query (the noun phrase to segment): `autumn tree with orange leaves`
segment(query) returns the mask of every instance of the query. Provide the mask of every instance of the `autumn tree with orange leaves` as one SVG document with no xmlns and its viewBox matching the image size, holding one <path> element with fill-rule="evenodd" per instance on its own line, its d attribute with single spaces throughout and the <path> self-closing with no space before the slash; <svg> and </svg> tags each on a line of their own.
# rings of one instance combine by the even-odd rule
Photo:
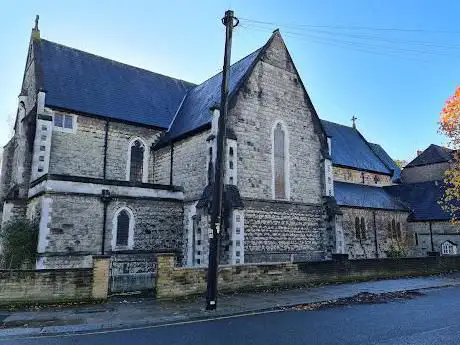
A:
<svg viewBox="0 0 460 345">
<path fill-rule="evenodd" d="M 445 188 L 443 196 L 439 203 L 446 212 L 450 213 L 454 221 L 460 221 L 460 87 L 457 88 L 453 96 L 448 99 L 441 113 L 440 124 L 440 131 L 449 138 L 449 146 L 456 151 L 448 169 L 445 171 L 444 182 Z"/>
</svg>

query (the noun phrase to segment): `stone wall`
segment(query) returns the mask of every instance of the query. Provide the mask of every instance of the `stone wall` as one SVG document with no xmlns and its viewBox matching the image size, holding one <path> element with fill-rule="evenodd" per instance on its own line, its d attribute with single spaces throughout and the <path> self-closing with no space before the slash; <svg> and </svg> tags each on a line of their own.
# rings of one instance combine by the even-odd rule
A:
<svg viewBox="0 0 460 345">
<path fill-rule="evenodd" d="M 156 130 L 139 126 L 129 125 L 124 123 L 110 122 L 109 129 L 109 135 L 107 155 L 107 178 L 117 180 L 126 180 L 127 163 L 130 141 L 136 138 L 140 138 L 146 145 L 144 153 L 145 155 L 149 155 L 148 174 L 148 182 L 153 183 L 153 155 L 151 155 L 151 145 L 157 140 L 161 133 L 161 131 Z"/>
<path fill-rule="evenodd" d="M 154 180 L 153 182 L 157 184 L 163 184 L 167 185 L 170 184 L 171 162 L 171 149 L 170 145 L 160 149 L 154 152 L 154 161 L 153 166 Z"/>
<path fill-rule="evenodd" d="M 185 200 L 195 200 L 200 197 L 207 183 L 207 144 L 206 140 L 209 135 L 209 130 L 185 139 L 181 141 L 174 143 L 173 164 L 173 180 L 171 184 L 184 187 L 184 194 Z"/>
<path fill-rule="evenodd" d="M 341 207 L 343 214 L 342 221 L 342 225 L 344 236 L 345 253 L 349 254 L 350 258 L 376 258 L 375 233 L 377 234 L 378 257 L 382 258 L 387 256 L 386 252 L 393 246 L 393 248 L 409 253 L 409 249 L 412 245 L 411 238 L 408 234 L 407 212 L 384 210 L 378 210 L 354 208 L 349 208 Z M 356 236 L 355 225 L 355 219 L 357 216 L 360 220 L 364 217 L 366 233 L 365 239 L 360 239 Z M 397 239 L 390 236 L 388 229 L 388 224 L 394 219 L 397 224 L 399 221 L 401 228 L 401 238 Z M 375 215 L 375 229 L 374 226 L 374 213 Z"/>
<path fill-rule="evenodd" d="M 103 178 L 104 151 L 106 120 L 54 110 L 53 114 L 69 114 L 76 117 L 76 130 L 72 132 L 64 131 L 54 128 L 53 131 L 49 173 L 54 174 L 59 174 L 97 178 Z M 148 177 L 146 182 L 153 182 L 153 157 L 150 153 L 152 143 L 156 141 L 161 132 L 153 129 L 110 121 L 108 133 L 107 152 L 107 179 L 116 180 L 127 180 L 127 166 L 130 142 L 136 138 L 140 138 L 145 144 L 144 154 L 148 156 Z"/>
<path fill-rule="evenodd" d="M 84 269 L 46 270 L 0 270 L 0 305 L 8 305 L 16 303 L 21 304 L 48 303 L 96 300 L 107 298 L 109 263 L 109 259 L 105 257 L 95 257 L 93 261 L 93 267 Z"/>
<path fill-rule="evenodd" d="M 366 172 L 353 169 L 334 166 L 333 168 L 334 180 L 344 182 L 362 184 L 378 186 L 387 186 L 392 184 L 391 176 L 377 173 Z"/>
<path fill-rule="evenodd" d="M 104 147 L 105 133 L 105 121 L 84 116 L 71 115 L 76 117 L 77 127 L 75 133 L 62 132 L 53 128 L 53 132 L 51 146 L 49 173 L 54 174 L 81 176 L 97 178 L 103 178 Z M 61 114 L 59 115 L 69 114 L 59 111 L 54 111 L 54 115 Z"/>
<path fill-rule="evenodd" d="M 13 185 L 13 178 L 12 174 L 13 170 L 13 159 L 15 144 L 15 139 L 13 138 L 3 147 L 2 157 L 1 180 L 0 178 L 1 183 L 0 200 L 3 201 L 10 189 Z"/>
<path fill-rule="evenodd" d="M 409 222 L 408 227 L 411 237 L 413 245 L 413 250 L 412 255 L 421 256 L 425 256 L 429 251 L 434 251 L 441 252 L 441 246 L 443 242 L 450 241 L 456 244 L 459 251 L 460 251 L 460 224 L 452 223 L 448 221 L 433 221 L 431 224 L 431 229 L 433 236 L 433 250 L 431 249 L 430 222 Z"/>
<path fill-rule="evenodd" d="M 402 170 L 401 175 L 401 179 L 403 183 L 411 183 L 428 181 L 439 180 L 444 180 L 444 173 L 448 167 L 450 163 L 443 163 L 433 164 L 421 166 L 407 167 Z"/>
<path fill-rule="evenodd" d="M 129 199 L 125 199 L 121 197 L 113 200 L 109 206 L 108 213 L 107 233 L 106 242 L 106 249 L 109 253 L 111 249 L 110 245 L 112 237 L 113 223 L 113 216 L 117 210 L 123 207 L 128 207 L 133 211 L 135 224 L 134 229 L 134 243 L 133 250 L 140 250 L 156 252 L 163 251 L 172 251 L 180 253 L 183 247 L 183 229 L 182 225 L 183 217 L 183 207 L 181 201 L 169 200 Z"/>
<path fill-rule="evenodd" d="M 42 196 L 42 220 L 40 230 L 38 268 L 89 267 L 91 255 L 100 254 L 102 249 L 103 219 L 103 204 L 98 196 L 50 194 Z M 105 242 L 105 253 L 111 253 L 114 219 L 116 213 L 121 207 L 126 207 L 132 211 L 134 219 L 133 247 L 128 249 L 132 252 L 155 251 L 171 251 L 180 253 L 183 247 L 182 225 L 183 213 L 183 207 L 180 201 L 164 199 L 130 198 L 116 197 L 108 205 Z"/>
<path fill-rule="evenodd" d="M 218 276 L 219 292 L 231 292 L 249 290 L 258 290 L 276 287 L 304 286 L 314 284 L 335 283 L 340 282 L 409 276 L 419 276 L 451 272 L 460 270 L 460 256 L 412 258 L 377 259 L 304 262 L 261 264 L 247 264 L 231 266 L 220 266 Z M 207 268 L 179 268 L 174 266 L 174 257 L 169 255 L 159 255 L 157 261 L 157 271 L 156 288 L 157 298 L 162 299 L 176 298 L 205 293 Z"/>
<path fill-rule="evenodd" d="M 285 126 L 288 146 L 288 184 L 290 200 L 298 202 L 315 203 L 321 203 L 322 189 L 321 148 L 320 135 L 326 143 L 322 133 L 315 132 L 313 116 L 300 82 L 300 78 L 296 71 L 282 40 L 279 35 L 276 34 L 261 60 L 256 65 L 250 76 L 237 95 L 236 103 L 230 111 L 228 121 L 229 127 L 233 129 L 237 138 L 238 170 L 238 187 L 242 196 L 247 198 L 268 199 L 273 199 L 273 165 L 272 152 L 273 129 L 279 121 Z"/>
<path fill-rule="evenodd" d="M 320 205 L 311 205 L 298 203 L 263 201 L 259 201 L 244 199 L 245 207 L 244 212 L 245 218 L 244 235 L 244 250 L 245 262 L 275 262 L 286 261 L 292 258 L 296 260 L 317 259 L 324 258 L 325 254 L 325 219 L 324 208 Z"/>
</svg>

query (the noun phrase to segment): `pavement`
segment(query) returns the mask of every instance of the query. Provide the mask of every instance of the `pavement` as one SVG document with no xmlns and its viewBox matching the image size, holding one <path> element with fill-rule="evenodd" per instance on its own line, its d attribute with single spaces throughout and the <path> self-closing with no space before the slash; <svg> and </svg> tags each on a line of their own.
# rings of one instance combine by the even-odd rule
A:
<svg viewBox="0 0 460 345">
<path fill-rule="evenodd" d="M 9 312 L 0 310 L 0 320 L 4 319 L 0 331 L 0 340 L 12 337 L 57 335 L 62 334 L 74 334 L 112 330 L 181 324 L 208 319 L 223 319 L 236 316 L 243 316 L 266 312 L 283 310 L 284 308 L 301 304 L 313 303 L 348 298 L 364 292 L 376 294 L 460 286 L 460 274 L 435 276 L 351 283 L 336 285 L 328 285 L 312 288 L 308 288 L 227 295 L 219 297 L 217 311 L 204 311 L 204 298 L 200 297 L 188 300 L 174 301 L 158 301 L 153 298 L 123 297 L 116 297 L 103 304 L 88 305 L 65 308 L 50 307 L 41 309 L 37 311 L 19 311 Z"/>
<path fill-rule="evenodd" d="M 458 345 L 460 338 L 460 324 L 458 320 L 458 311 L 460 307 L 460 286 L 423 290 L 422 294 L 416 298 L 397 300 L 380 304 L 367 304 L 351 305 L 312 311 L 281 310 L 256 314 L 182 323 L 166 326 L 154 326 L 134 329 L 110 330 L 96 332 L 24 337 L 12 339 L 0 338 L 0 344 L 17 345 L 124 345 L 128 344 L 145 345 L 169 345 L 174 344 L 189 345 L 239 345 L 243 344 L 254 345 L 278 345 L 282 344 L 297 345 L 445 345 Z"/>
</svg>

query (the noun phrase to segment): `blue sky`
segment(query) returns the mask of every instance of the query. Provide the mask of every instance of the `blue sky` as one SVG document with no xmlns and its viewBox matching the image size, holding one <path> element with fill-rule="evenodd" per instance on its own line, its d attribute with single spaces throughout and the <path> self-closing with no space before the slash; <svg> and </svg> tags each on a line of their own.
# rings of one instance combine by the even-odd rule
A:
<svg viewBox="0 0 460 345">
<path fill-rule="evenodd" d="M 209 1 L 56 1 L 13 1 L 5 0 L 0 3 L 0 74 L 2 83 L 0 95 L 0 144 L 4 145 L 9 138 L 8 119 L 14 119 L 30 34 L 36 13 L 40 15 L 40 30 L 43 38 L 157 72 L 197 83 L 203 81 L 220 70 L 222 65 L 224 30 L 220 20 L 225 10 L 231 7 L 241 19 L 241 25 L 235 29 L 232 60 L 236 61 L 264 44 L 274 28 L 279 27 L 310 96 L 321 118 L 349 125 L 354 114 L 358 117 L 358 128 L 368 140 L 382 145 L 394 159 L 412 159 L 417 149 L 426 148 L 430 143 L 445 144 L 445 140 L 437 132 L 437 123 L 440 111 L 446 99 L 460 82 L 460 0 L 422 0 L 380 1 L 374 0 L 322 1 L 245 1 L 241 0 Z"/>
</svg>

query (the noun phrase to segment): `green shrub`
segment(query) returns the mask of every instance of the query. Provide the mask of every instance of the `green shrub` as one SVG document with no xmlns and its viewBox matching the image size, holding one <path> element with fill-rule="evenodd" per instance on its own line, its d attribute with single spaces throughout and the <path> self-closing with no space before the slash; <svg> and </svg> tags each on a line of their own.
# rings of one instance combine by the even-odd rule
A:
<svg viewBox="0 0 460 345">
<path fill-rule="evenodd" d="M 1 268 L 6 269 L 19 269 L 27 267 L 33 267 L 35 263 L 37 251 L 38 237 L 39 230 L 37 222 L 32 222 L 26 219 L 15 219 L 5 224 L 2 228 L 0 232 L 1 253 L 0 264 Z"/>
<path fill-rule="evenodd" d="M 407 257 L 408 253 L 406 249 L 404 248 L 396 247 L 393 245 L 392 244 L 387 252 L 386 250 L 387 257 L 392 258 L 396 258 Z"/>
</svg>

